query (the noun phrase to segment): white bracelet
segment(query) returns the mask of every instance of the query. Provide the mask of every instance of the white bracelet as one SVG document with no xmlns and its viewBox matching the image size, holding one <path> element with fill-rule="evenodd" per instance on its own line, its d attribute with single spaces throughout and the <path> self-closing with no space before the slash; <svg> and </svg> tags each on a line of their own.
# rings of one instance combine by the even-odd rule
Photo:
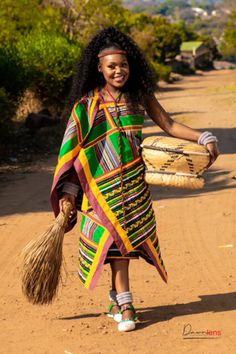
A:
<svg viewBox="0 0 236 354">
<path fill-rule="evenodd" d="M 78 193 L 79 189 L 78 185 L 75 184 L 70 182 L 65 182 L 62 189 L 62 192 L 71 194 L 75 196 L 76 197 Z"/>
<path fill-rule="evenodd" d="M 203 145 L 205 146 L 210 143 L 217 142 L 218 142 L 218 141 L 217 137 L 212 134 L 211 132 L 207 131 L 206 131 L 202 133 L 198 139 L 198 143 L 199 145 Z"/>
</svg>

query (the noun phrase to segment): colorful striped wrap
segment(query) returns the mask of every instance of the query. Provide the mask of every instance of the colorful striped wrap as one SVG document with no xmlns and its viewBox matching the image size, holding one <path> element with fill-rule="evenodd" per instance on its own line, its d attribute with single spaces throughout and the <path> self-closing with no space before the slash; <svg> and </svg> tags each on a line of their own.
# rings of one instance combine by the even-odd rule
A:
<svg viewBox="0 0 236 354">
<path fill-rule="evenodd" d="M 156 223 L 148 186 L 144 180 L 144 166 L 140 152 L 140 146 L 142 135 L 142 128 L 144 120 L 144 112 L 142 107 L 133 108 L 130 104 L 120 102 L 116 108 L 113 102 L 103 102 L 97 89 L 84 97 L 75 105 L 69 119 L 59 154 L 58 162 L 55 172 L 51 194 L 51 202 L 56 216 L 59 212 L 59 202 L 62 186 L 71 170 L 75 169 L 80 182 L 80 189 L 77 199 L 77 208 L 82 211 L 80 227 L 79 258 L 79 276 L 85 287 L 91 288 L 95 287 L 110 248 L 115 245 L 122 258 L 126 257 L 133 252 L 138 252 L 148 262 L 156 266 L 163 280 L 167 282 L 167 275 L 161 255 L 156 229 Z M 120 112 L 117 118 L 117 108 Z"/>
</svg>

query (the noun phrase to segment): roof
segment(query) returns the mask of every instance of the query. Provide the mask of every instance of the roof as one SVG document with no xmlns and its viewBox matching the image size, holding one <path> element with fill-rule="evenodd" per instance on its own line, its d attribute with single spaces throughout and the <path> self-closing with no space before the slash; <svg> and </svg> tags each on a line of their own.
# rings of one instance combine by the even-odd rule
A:
<svg viewBox="0 0 236 354">
<path fill-rule="evenodd" d="M 203 43 L 204 42 L 198 41 L 192 41 L 188 42 L 182 42 L 181 47 L 180 46 L 181 51 L 190 51 L 190 52 L 194 51 L 200 47 Z"/>
</svg>

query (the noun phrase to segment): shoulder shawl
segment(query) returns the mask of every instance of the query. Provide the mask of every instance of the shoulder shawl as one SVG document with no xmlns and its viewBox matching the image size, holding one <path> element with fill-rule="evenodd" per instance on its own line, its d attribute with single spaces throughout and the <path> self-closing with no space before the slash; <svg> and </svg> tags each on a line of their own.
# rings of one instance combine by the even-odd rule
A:
<svg viewBox="0 0 236 354">
<path fill-rule="evenodd" d="M 91 91 L 88 95 L 83 97 L 80 101 L 75 104 L 70 115 L 64 135 L 60 149 L 57 164 L 54 175 L 50 198 L 53 210 L 56 217 L 59 213 L 59 202 L 62 192 L 62 187 L 64 182 L 70 173 L 71 170 L 75 168 L 75 161 L 91 129 L 98 107 L 98 100 L 99 98 L 98 91 Z M 78 210 L 81 210 L 83 191 L 81 184 L 76 202 Z M 71 230 L 71 227 L 67 228 Z M 73 225 L 76 221 L 75 219 Z"/>
</svg>

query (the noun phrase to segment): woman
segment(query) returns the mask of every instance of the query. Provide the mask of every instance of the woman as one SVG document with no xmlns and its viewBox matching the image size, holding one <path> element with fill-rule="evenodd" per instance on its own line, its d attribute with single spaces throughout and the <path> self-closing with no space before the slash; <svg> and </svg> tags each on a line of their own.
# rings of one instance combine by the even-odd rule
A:
<svg viewBox="0 0 236 354">
<path fill-rule="evenodd" d="M 156 229 L 155 217 L 148 187 L 144 180 L 144 166 L 140 153 L 141 133 L 144 120 L 144 111 L 169 135 L 205 144 L 211 155 L 211 164 L 218 157 L 218 151 L 216 143 L 217 139 L 209 132 L 202 133 L 172 120 L 155 98 L 156 85 L 153 73 L 139 48 L 130 38 L 115 28 L 111 27 L 97 34 L 87 46 L 79 63 L 72 90 L 71 100 L 72 112 L 64 136 L 55 173 L 51 197 L 52 205 L 56 216 L 63 207 L 63 203 L 68 199 L 74 207 L 68 229 L 75 225 L 77 210 L 81 211 L 79 254 L 79 277 L 86 288 L 94 288 L 96 284 L 104 263 L 109 262 L 112 270 L 112 285 L 109 296 L 110 300 L 109 315 L 117 321 L 119 331 L 129 331 L 135 328 L 136 316 L 129 284 L 128 268 L 130 259 L 141 257 L 156 267 L 163 280 L 167 282 L 167 275 L 161 255 Z"/>
</svg>

